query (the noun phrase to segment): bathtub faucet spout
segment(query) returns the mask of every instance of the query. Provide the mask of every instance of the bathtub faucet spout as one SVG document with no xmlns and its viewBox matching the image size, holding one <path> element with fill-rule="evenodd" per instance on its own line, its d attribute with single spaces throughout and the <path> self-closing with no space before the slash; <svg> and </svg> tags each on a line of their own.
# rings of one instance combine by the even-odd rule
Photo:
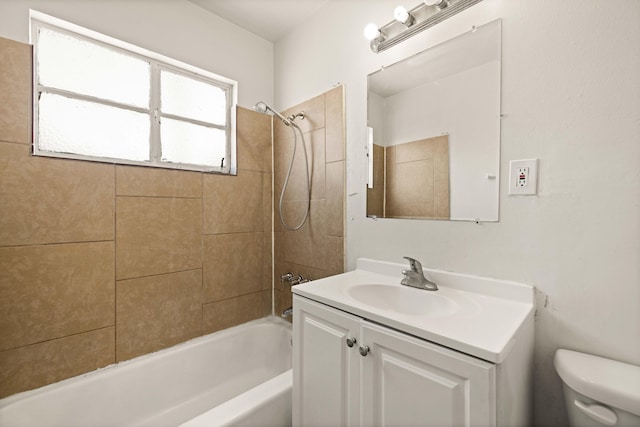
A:
<svg viewBox="0 0 640 427">
<path fill-rule="evenodd" d="M 294 308 L 290 307 L 286 309 L 281 313 L 281 317 L 286 318 L 293 315 L 293 309 Z"/>
</svg>

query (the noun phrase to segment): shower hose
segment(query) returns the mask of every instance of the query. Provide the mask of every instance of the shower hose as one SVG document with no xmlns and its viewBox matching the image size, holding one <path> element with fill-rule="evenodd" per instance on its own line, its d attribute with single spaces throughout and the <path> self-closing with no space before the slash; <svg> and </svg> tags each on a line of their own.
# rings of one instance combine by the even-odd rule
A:
<svg viewBox="0 0 640 427">
<path fill-rule="evenodd" d="M 290 119 L 290 127 L 294 137 L 293 151 L 287 172 L 279 198 L 279 218 L 281 223 L 286 230 L 293 231 L 299 230 L 309 218 L 311 189 L 310 176 L 307 151 L 304 136 L 300 128 Z M 298 141 L 296 130 L 297 130 L 302 141 L 302 147 L 304 155 L 304 161 L 306 173 L 306 178 L 305 182 L 307 191 L 307 198 L 305 206 L 305 213 L 303 218 L 298 225 L 292 226 L 286 223 L 283 212 L 283 206 L 284 196 L 288 186 L 295 158 Z"/>
</svg>

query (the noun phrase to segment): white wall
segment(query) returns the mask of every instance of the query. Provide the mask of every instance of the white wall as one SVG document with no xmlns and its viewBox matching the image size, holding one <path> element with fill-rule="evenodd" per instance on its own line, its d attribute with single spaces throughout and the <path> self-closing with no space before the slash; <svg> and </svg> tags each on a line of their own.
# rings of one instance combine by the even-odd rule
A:
<svg viewBox="0 0 640 427">
<path fill-rule="evenodd" d="M 458 15 L 382 53 L 371 53 L 361 31 L 370 20 L 381 25 L 391 20 L 397 1 L 334 0 L 275 46 L 276 106 L 287 107 L 324 92 L 337 82 L 346 84 L 348 178 L 347 199 L 347 260 L 351 269 L 359 256 L 400 262 L 405 254 L 421 259 L 424 266 L 514 280 L 535 285 L 539 291 L 536 324 L 536 419 L 538 425 L 565 425 L 560 383 L 551 365 L 554 351 L 560 346 L 640 364 L 640 80 L 640 3 L 636 0 L 486 0 Z M 494 224 L 440 221 L 374 220 L 365 218 L 366 142 L 366 74 L 498 17 L 503 19 L 502 78 L 502 121 L 500 221 Z M 538 197 L 507 197 L 509 159 L 540 158 Z"/>
<path fill-rule="evenodd" d="M 0 37 L 29 43 L 29 8 L 33 9 L 116 38 L 212 72 L 238 81 L 239 105 L 249 108 L 260 100 L 273 102 L 273 44 L 212 14 L 185 0 L 165 0 L 159 1 L 137 0 L 55 0 L 0 0 Z"/>
</svg>

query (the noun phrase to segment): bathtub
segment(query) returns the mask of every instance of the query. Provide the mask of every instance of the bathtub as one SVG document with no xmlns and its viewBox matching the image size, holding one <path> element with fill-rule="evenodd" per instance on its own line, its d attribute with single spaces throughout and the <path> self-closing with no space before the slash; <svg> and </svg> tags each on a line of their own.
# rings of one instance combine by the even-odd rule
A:
<svg viewBox="0 0 640 427">
<path fill-rule="evenodd" d="M 153 427 L 170 426 L 291 426 L 291 354 L 291 325 L 276 318 L 265 318 L 192 340 L 173 347 L 40 388 L 0 400 L 0 426 L 7 427 L 33 426 L 64 427 L 123 426 Z"/>
</svg>

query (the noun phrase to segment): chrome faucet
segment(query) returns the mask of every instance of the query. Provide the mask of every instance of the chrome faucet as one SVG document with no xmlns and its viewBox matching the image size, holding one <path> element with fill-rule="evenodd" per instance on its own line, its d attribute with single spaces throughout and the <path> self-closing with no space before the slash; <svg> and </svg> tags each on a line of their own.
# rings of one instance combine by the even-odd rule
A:
<svg viewBox="0 0 640 427">
<path fill-rule="evenodd" d="M 289 272 L 282 275 L 281 276 L 280 281 L 283 283 L 287 282 L 290 286 L 306 283 L 313 280 L 313 279 L 309 278 L 305 278 L 304 276 L 300 274 L 296 274 Z"/>
<path fill-rule="evenodd" d="M 403 270 L 402 275 L 403 273 L 404 277 L 401 282 L 401 285 L 403 285 L 417 288 L 432 291 L 438 290 L 438 286 L 436 284 L 425 278 L 423 270 L 421 263 L 417 260 L 409 257 L 402 257 L 409 261 L 410 265 L 410 270 Z"/>
</svg>

